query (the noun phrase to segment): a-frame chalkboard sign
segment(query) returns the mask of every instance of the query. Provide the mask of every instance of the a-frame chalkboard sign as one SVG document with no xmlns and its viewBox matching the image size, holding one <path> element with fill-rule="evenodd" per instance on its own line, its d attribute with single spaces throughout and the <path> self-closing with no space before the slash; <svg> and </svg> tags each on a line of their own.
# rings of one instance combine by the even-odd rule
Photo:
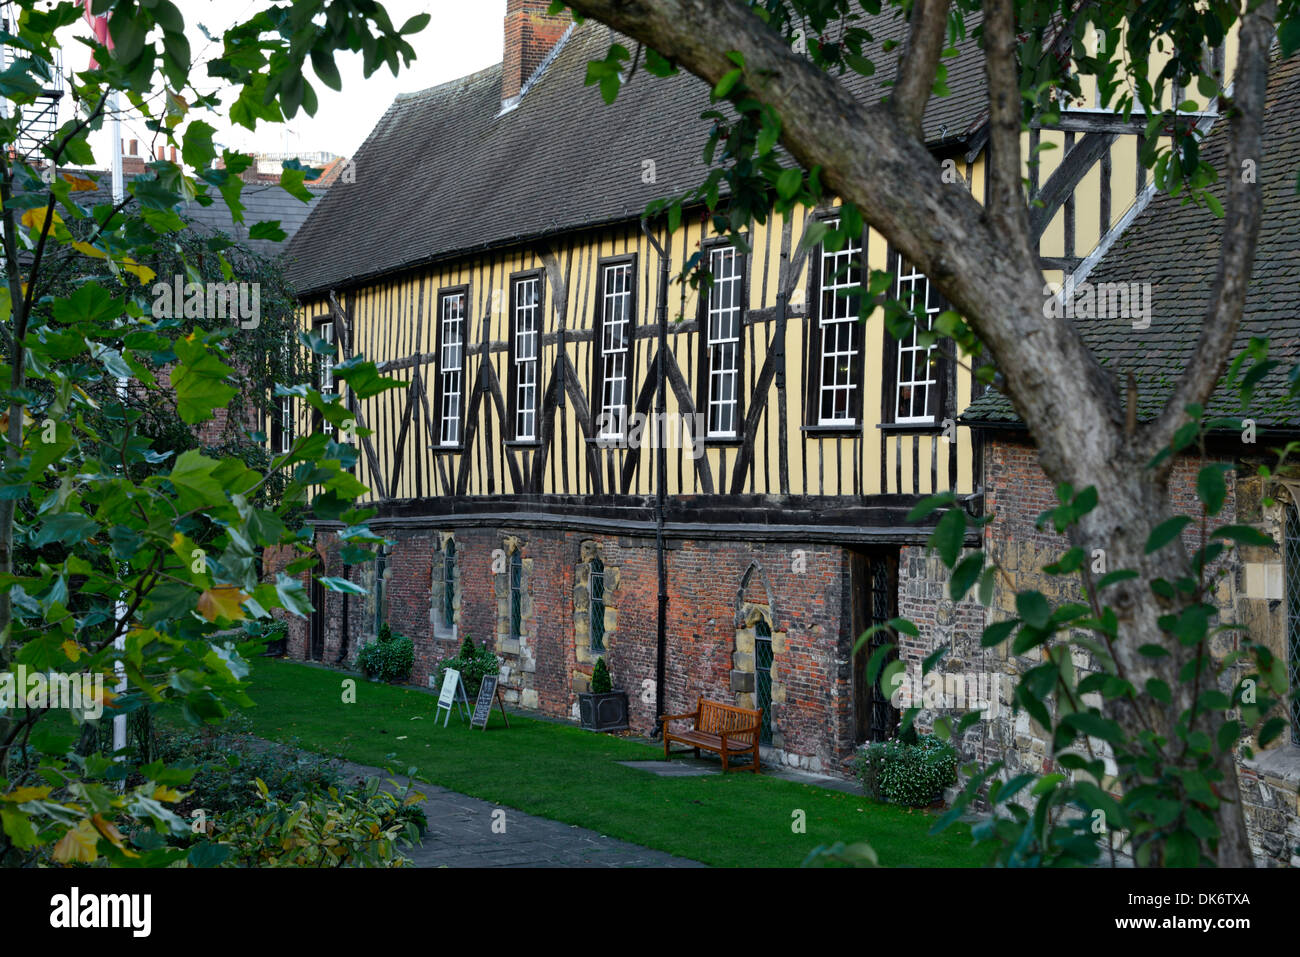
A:
<svg viewBox="0 0 1300 957">
<path fill-rule="evenodd" d="M 480 726 L 486 731 L 493 703 L 495 701 L 501 712 L 507 728 L 509 727 L 508 717 L 498 687 L 498 676 L 485 676 L 482 680 L 471 721 L 471 728 Z"/>
<path fill-rule="evenodd" d="M 435 723 L 437 713 L 445 709 L 444 726 L 445 728 L 454 707 L 458 703 L 461 707 L 461 717 L 463 722 L 468 713 L 468 701 L 459 670 L 449 668 L 446 669 L 435 715 Z"/>
</svg>

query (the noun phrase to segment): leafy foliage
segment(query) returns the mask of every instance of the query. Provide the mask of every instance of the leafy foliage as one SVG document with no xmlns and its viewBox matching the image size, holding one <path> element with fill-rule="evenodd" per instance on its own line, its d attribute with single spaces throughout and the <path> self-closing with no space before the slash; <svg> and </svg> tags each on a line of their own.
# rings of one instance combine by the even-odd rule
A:
<svg viewBox="0 0 1300 957">
<path fill-rule="evenodd" d="M 412 638 L 394 634 L 386 623 L 381 627 L 376 641 L 364 646 L 358 651 L 357 664 L 367 676 L 390 682 L 403 682 L 409 680 L 414 664 L 414 651 Z"/>
<path fill-rule="evenodd" d="M 70 94 L 80 109 L 35 156 L 7 151 L 0 159 L 4 275 L 0 293 L 0 376 L 5 406 L 0 486 L 0 672 L 19 665 L 115 680 L 115 667 L 124 668 L 128 688 L 106 693 L 104 717 L 15 708 L 0 717 L 0 864 L 109 861 L 136 865 L 188 840 L 188 825 L 172 809 L 195 769 L 175 769 L 134 747 L 123 754 L 78 753 L 78 741 L 105 739 L 80 730 L 171 700 L 192 724 L 214 723 L 251 702 L 244 688 L 248 657 L 265 647 L 231 627 L 249 619 L 269 621 L 273 607 L 301 616 L 311 610 L 302 578 L 317 565 L 310 518 L 342 520 L 345 543 L 363 553 L 380 540 L 365 525 L 371 513 L 353 506 L 365 487 L 351 475 L 357 449 L 325 434 L 295 436 L 288 453 L 271 455 L 256 424 L 267 406 L 262 383 L 274 381 L 338 428 L 346 410 L 306 382 L 311 363 L 292 348 L 293 298 L 274 267 L 217 238 L 187 237 L 176 209 L 184 201 L 225 202 L 242 224 L 241 178 L 249 158 L 216 148 L 206 113 L 222 108 L 217 88 L 195 89 L 182 15 L 169 0 L 142 4 L 101 0 L 93 8 L 108 15 L 114 50 L 92 42 L 96 65 L 69 78 Z M 316 109 L 305 65 L 329 84 L 338 50 L 360 51 L 368 74 L 384 62 L 395 69 L 414 55 L 407 36 L 428 21 L 422 15 L 395 29 L 379 5 L 309 1 L 275 4 L 228 31 L 208 72 L 236 94 L 230 116 L 244 127 Z M 163 145 L 178 145 L 183 162 L 152 161 L 121 203 L 93 203 L 83 176 L 41 172 L 95 162 L 88 136 L 101 128 L 116 90 Z M 66 3 L 38 11 L 35 0 L 16 0 L 13 7 L 0 142 L 13 143 L 39 95 L 60 42 L 54 32 L 80 19 L 82 8 Z M 263 329 L 234 329 L 228 323 L 155 316 L 149 284 L 162 273 L 192 281 L 257 281 L 266 289 Z M 281 834 L 283 849 L 303 827 L 323 826 L 334 812 L 316 805 L 298 821 L 279 805 L 248 827 Z M 356 380 L 369 395 L 394 386 L 360 355 L 349 357 L 339 381 Z M 262 576 L 261 551 L 276 546 L 291 557 L 271 581 Z M 223 439 L 203 446 L 191 428 L 220 420 Z"/>
<path fill-rule="evenodd" d="M 398 794 L 382 789 L 378 778 L 371 778 L 357 791 L 313 790 L 292 801 L 274 797 L 261 779 L 254 780 L 256 804 L 224 818 L 210 839 L 192 846 L 186 859 L 193 866 L 259 867 L 409 867 L 410 861 L 398 852 L 399 841 L 415 844 L 419 841 L 423 816 L 411 811 L 424 796 L 414 789 Z"/>
<path fill-rule="evenodd" d="M 496 675 L 500 672 L 501 661 L 493 651 L 486 646 L 476 646 L 470 636 L 465 635 L 458 656 L 441 661 L 437 667 L 436 685 L 441 688 L 445 672 L 449 667 L 460 672 L 466 693 L 471 698 L 477 695 L 483 678 L 489 675 Z"/>
<path fill-rule="evenodd" d="M 1108 501 L 1101 522 L 1098 488 L 1062 486 L 1039 526 L 1065 537 L 1068 545 L 1041 572 L 1066 584 L 1050 594 L 1013 585 L 1015 611 L 985 627 L 980 644 L 1022 659 L 1013 705 L 1047 731 L 1049 773 L 1012 774 L 1002 766 L 968 769 L 969 785 L 941 826 L 988 808 L 974 832 L 998 864 L 1027 865 L 1092 863 L 1107 849 L 1130 851 L 1138 864 L 1194 865 L 1216 861 L 1225 834 L 1221 821 L 1241 822 L 1235 767 L 1236 754 L 1277 739 L 1286 719 L 1271 714 L 1286 694 L 1285 663 L 1233 623 L 1220 621 L 1214 592 L 1233 547 L 1272 544 L 1258 528 L 1222 523 L 1230 465 L 1205 457 L 1205 435 L 1227 428 L 1190 404 L 1181 427 L 1144 476 L 1141 489 L 1165 503 L 1171 457 L 1199 453 L 1198 515 L 1161 516 L 1134 549 L 1114 527 L 1123 509 Z M 1109 108 L 1126 119 L 1146 117 L 1140 159 L 1160 189 L 1223 215 L 1212 187 L 1244 170 L 1215 170 L 1200 153 L 1203 134 L 1189 112 L 1241 117 L 1213 51 L 1255 6 L 1216 0 L 1197 5 L 1145 0 L 1114 4 L 1080 4 L 1062 0 L 1016 0 L 1007 37 L 1016 45 L 1022 131 L 1035 121 L 1050 128 L 1073 105 Z M 649 204 L 646 217 L 663 216 L 673 232 L 687 215 L 699 215 L 743 250 L 747 225 L 834 200 L 822 167 L 802 168 L 794 157 L 814 144 L 786 140 L 783 120 L 764 100 L 772 65 L 752 63 L 717 36 L 729 66 L 690 64 L 714 82 L 707 118 L 712 125 L 703 158 L 711 167 L 701 184 Z M 758 0 L 747 7 L 770 31 L 772 43 L 831 75 L 874 75 L 882 55 L 892 66 L 899 43 L 874 37 L 868 17 L 886 10 L 910 17 L 918 8 L 905 0 Z M 993 517 L 971 517 L 951 495 L 932 497 L 913 510 L 912 521 L 937 518 L 930 544 L 948 569 L 951 600 L 973 595 L 990 607 L 1000 581 L 1015 581 L 986 552 L 964 550 L 966 534 Z M 851 295 L 861 318 L 882 304 L 889 333 L 927 346 L 948 338 L 977 364 L 985 352 L 972 326 L 953 312 L 938 316 L 931 331 L 916 330 L 917 303 L 889 301 L 893 276 L 875 271 Z M 654 77 L 677 71 L 670 55 L 616 44 L 588 72 L 607 100 L 615 98 L 641 62 Z M 809 225 L 803 241 L 837 251 L 864 231 L 863 212 L 846 202 L 837 208 L 838 222 Z M 1228 373 L 1245 406 L 1270 365 L 1258 340 Z M 1274 22 L 1284 57 L 1300 48 L 1300 6 L 1285 1 L 1257 24 L 1264 31 Z M 987 362 L 972 370 L 978 381 L 998 385 L 1000 375 L 1018 380 L 1021 404 L 1039 391 L 1024 369 L 997 369 Z M 1108 522 L 1118 566 L 1094 570 L 1084 526 L 1094 535 Z M 948 8 L 947 41 L 953 46 L 966 36 L 968 15 L 983 7 L 974 0 L 957 0 Z M 952 740 L 982 716 L 935 717 L 934 734 Z M 869 682 L 889 677 L 891 641 L 871 656 Z M 1144 460 L 1148 453 L 1131 428 L 1113 447 Z M 682 279 L 709 282 L 701 254 L 687 261 Z M 1236 826 L 1230 826 L 1229 860 L 1249 857 Z M 873 628 L 858 644 L 882 630 L 917 634 L 916 626 L 897 620 Z M 1105 468 L 1083 454 L 1065 464 L 1091 475 Z M 943 60 L 934 76 L 933 95 L 948 95 Z M 939 647 L 923 664 L 928 675 L 947 649 Z M 919 715 L 911 708 L 903 716 L 904 734 Z M 972 40 L 981 41 L 988 18 L 972 28 Z M 904 203 L 895 220 L 911 216 L 916 208 Z M 1081 102 L 1095 80 L 1097 101 Z M 1111 474 L 1135 467 L 1122 461 Z"/>
<path fill-rule="evenodd" d="M 950 744 L 931 734 L 921 734 L 913 744 L 900 739 L 881 742 L 873 742 L 862 748 L 855 762 L 855 768 L 866 793 L 872 798 L 913 807 L 927 807 L 942 794 L 944 789 L 957 783 L 957 752 Z"/>
<path fill-rule="evenodd" d="M 590 684 L 590 691 L 595 694 L 604 694 L 613 690 L 612 680 L 603 656 L 596 659 Z"/>
<path fill-rule="evenodd" d="M 271 798 L 287 802 L 304 793 L 340 788 L 343 782 L 338 762 L 289 746 L 271 745 L 255 741 L 244 732 L 248 721 L 238 714 L 222 724 L 218 733 L 208 728 L 163 728 L 158 732 L 158 758 L 178 768 L 192 768 L 194 773 L 186 786 L 186 795 L 175 807 L 176 813 L 188 818 L 193 810 L 202 809 L 213 818 L 247 809 L 256 781 L 261 780 Z"/>
</svg>

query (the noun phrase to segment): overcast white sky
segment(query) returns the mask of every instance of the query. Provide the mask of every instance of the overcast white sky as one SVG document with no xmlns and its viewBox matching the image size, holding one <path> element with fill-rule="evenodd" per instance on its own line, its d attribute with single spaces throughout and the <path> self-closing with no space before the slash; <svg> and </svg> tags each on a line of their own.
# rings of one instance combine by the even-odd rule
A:
<svg viewBox="0 0 1300 957">
<path fill-rule="evenodd" d="M 218 129 L 217 141 L 224 147 L 251 152 L 328 152 L 352 156 L 398 93 L 421 90 L 501 62 L 505 0 L 381 0 L 396 27 L 422 11 L 434 15 L 430 25 L 411 39 L 417 58 L 395 78 L 387 66 L 363 79 L 361 54 L 343 53 L 336 58 L 342 80 L 342 90 L 336 93 L 317 80 L 310 70 L 307 75 L 318 96 L 319 106 L 313 118 L 301 112 L 286 124 L 259 126 L 255 134 L 231 124 L 220 114 L 200 115 Z M 220 41 L 209 42 L 196 25 L 201 22 L 214 37 L 267 4 L 264 0 L 174 0 L 184 15 L 195 63 L 192 74 L 201 90 L 211 89 L 218 81 L 208 81 L 204 63 L 220 54 Z M 65 43 L 66 71 L 86 68 L 89 51 L 74 40 Z M 140 139 L 142 153 L 154 134 L 128 116 L 123 121 L 123 139 Z M 110 136 L 106 131 L 92 139 L 98 168 L 108 168 Z M 84 20 L 68 29 L 89 37 L 89 27 Z"/>
</svg>

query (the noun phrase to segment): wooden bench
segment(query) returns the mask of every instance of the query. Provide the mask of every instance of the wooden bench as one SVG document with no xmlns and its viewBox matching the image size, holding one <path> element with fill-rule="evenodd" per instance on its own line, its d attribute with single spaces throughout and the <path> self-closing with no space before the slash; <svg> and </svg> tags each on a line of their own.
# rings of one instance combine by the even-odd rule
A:
<svg viewBox="0 0 1300 957">
<path fill-rule="evenodd" d="M 739 754 L 749 754 L 751 758 L 750 770 L 759 774 L 759 745 L 762 712 L 699 698 L 696 711 L 689 713 L 663 716 L 662 723 L 665 760 L 670 758 L 670 743 L 674 741 L 688 745 L 693 748 L 695 756 L 699 757 L 701 748 L 721 755 L 724 774 L 729 769 L 729 757 Z M 669 728 L 669 721 L 689 719 L 694 722 L 690 730 L 674 731 Z"/>
</svg>

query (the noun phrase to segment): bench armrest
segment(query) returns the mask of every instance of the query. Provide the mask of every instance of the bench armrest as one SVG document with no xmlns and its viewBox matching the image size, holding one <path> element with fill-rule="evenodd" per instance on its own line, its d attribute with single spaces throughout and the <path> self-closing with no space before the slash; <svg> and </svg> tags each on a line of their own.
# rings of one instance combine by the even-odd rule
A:
<svg viewBox="0 0 1300 957">
<path fill-rule="evenodd" d="M 690 713 L 667 715 L 662 715 L 660 719 L 663 724 L 671 720 L 680 720 L 688 718 L 697 718 L 697 712 L 690 712 Z"/>
<path fill-rule="evenodd" d="M 729 737 L 737 736 L 751 733 L 756 734 L 760 732 L 761 726 L 761 722 L 749 728 L 734 729 L 729 731 L 719 732 L 719 735 L 724 745 Z"/>
</svg>

